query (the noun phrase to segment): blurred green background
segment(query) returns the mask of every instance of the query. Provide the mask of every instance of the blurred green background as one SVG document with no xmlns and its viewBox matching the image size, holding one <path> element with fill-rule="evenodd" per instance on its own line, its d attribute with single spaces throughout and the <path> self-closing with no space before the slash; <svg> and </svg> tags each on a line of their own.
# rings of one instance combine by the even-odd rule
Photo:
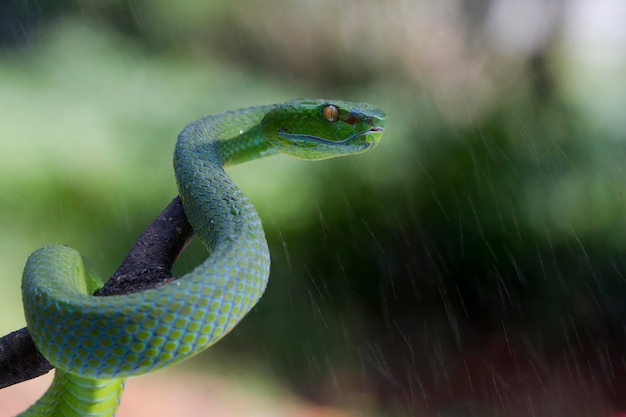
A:
<svg viewBox="0 0 626 417">
<path fill-rule="evenodd" d="M 359 157 L 309 163 L 280 156 L 239 166 L 229 171 L 257 208 L 265 225 L 273 261 L 269 287 L 261 303 L 230 336 L 192 362 L 194 367 L 248 369 L 309 401 L 352 407 L 363 415 L 478 416 L 604 415 L 626 407 L 626 261 L 626 202 L 624 161 L 626 156 L 626 6 L 619 0 L 524 1 L 330 0 L 167 1 L 7 0 L 0 7 L 0 334 L 24 326 L 19 290 L 21 270 L 29 253 L 48 243 L 64 243 L 80 250 L 107 276 L 113 272 L 137 236 L 177 193 L 170 160 L 177 133 L 189 122 L 205 114 L 305 96 L 372 102 L 388 112 L 388 127 L 380 147 Z M 199 244 L 193 244 L 176 266 L 177 274 L 191 268 L 206 256 Z"/>
</svg>

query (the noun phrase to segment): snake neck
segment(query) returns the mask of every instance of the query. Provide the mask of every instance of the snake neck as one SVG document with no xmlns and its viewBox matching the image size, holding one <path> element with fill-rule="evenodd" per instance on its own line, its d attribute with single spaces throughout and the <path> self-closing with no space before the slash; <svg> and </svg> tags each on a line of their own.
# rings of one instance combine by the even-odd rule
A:
<svg viewBox="0 0 626 417">
<path fill-rule="evenodd" d="M 274 154 L 278 152 L 265 140 L 260 124 L 263 117 L 273 106 L 261 106 L 232 112 L 227 112 L 203 118 L 188 125 L 179 136 L 174 154 L 174 167 L 179 190 L 185 212 L 198 237 L 210 251 L 214 251 L 218 244 L 225 245 L 231 242 L 259 237 L 265 240 L 260 221 L 256 212 L 246 197 L 225 172 L 224 167 Z"/>
<path fill-rule="evenodd" d="M 182 154 L 185 149 L 192 149 L 202 154 L 208 163 L 222 167 L 233 166 L 245 162 L 276 154 L 277 150 L 267 141 L 261 127 L 261 121 L 265 115 L 274 105 L 252 107 L 242 110 L 226 112 L 202 118 L 186 126 L 179 136 L 175 150 L 174 161 L 175 167 L 181 164 L 185 158 Z"/>
<path fill-rule="evenodd" d="M 214 142 L 217 148 L 216 152 L 220 155 L 221 162 L 224 167 L 237 165 L 246 162 L 257 159 L 276 154 L 277 152 L 276 148 L 269 143 L 266 139 L 259 124 L 231 139 L 226 141 L 222 141 Z"/>
</svg>

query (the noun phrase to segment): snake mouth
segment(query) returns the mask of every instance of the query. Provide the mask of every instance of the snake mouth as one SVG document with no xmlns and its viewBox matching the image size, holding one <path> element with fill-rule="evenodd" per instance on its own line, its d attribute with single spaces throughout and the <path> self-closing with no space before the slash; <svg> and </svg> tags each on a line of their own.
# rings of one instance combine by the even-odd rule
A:
<svg viewBox="0 0 626 417">
<path fill-rule="evenodd" d="M 368 129 L 358 132 L 352 135 L 345 139 L 339 141 L 335 141 L 328 139 L 311 135 L 304 134 L 300 134 L 288 133 L 283 131 L 278 134 L 288 139 L 305 140 L 309 140 L 321 143 L 333 145 L 340 145 L 348 143 L 357 138 L 361 136 L 365 135 L 369 133 L 380 133 L 384 132 L 384 127 L 373 127 Z"/>
</svg>

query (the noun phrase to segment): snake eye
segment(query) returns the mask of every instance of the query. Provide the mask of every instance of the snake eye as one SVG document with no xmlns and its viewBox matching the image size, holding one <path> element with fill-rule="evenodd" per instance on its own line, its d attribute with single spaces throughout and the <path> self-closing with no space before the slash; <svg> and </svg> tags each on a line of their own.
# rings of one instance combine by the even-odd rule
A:
<svg viewBox="0 0 626 417">
<path fill-rule="evenodd" d="M 324 107 L 323 111 L 323 115 L 326 120 L 330 122 L 333 122 L 338 120 L 339 112 L 337 108 L 333 105 L 328 105 Z"/>
</svg>

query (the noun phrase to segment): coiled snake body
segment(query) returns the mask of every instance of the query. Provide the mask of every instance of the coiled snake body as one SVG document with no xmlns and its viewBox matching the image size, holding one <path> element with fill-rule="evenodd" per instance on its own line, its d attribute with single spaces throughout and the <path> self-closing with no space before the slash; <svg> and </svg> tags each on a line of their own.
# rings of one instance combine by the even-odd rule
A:
<svg viewBox="0 0 626 417">
<path fill-rule="evenodd" d="M 321 159 L 361 152 L 374 147 L 381 138 L 386 117 L 381 110 L 369 104 L 322 100 L 297 99 L 283 104 L 248 108 L 205 117 L 190 124 L 180 133 L 174 154 L 174 167 L 185 214 L 197 235 L 209 250 L 210 256 L 191 272 L 162 287 L 123 296 L 95 297 L 91 295 L 104 284 L 79 252 L 61 245 L 51 245 L 38 250 L 29 257 L 24 271 L 22 289 L 27 326 L 39 350 L 56 369 L 54 381 L 43 397 L 21 415 L 26 416 L 62 416 L 67 417 L 114 416 L 126 377 L 156 370 L 181 361 L 209 347 L 230 331 L 259 300 L 265 289 L 269 273 L 270 258 L 261 222 L 251 203 L 224 171 L 224 167 L 281 152 L 305 159 Z"/>
</svg>

